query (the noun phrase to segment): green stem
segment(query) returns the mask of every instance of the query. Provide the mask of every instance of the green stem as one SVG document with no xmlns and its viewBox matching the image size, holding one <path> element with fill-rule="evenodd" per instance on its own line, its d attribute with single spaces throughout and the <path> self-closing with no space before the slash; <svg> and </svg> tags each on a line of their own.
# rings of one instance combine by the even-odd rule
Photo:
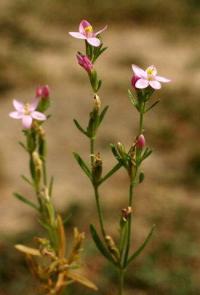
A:
<svg viewBox="0 0 200 295">
<path fill-rule="evenodd" d="M 144 113 L 145 107 L 145 103 L 146 102 L 142 103 L 140 111 L 140 115 L 139 128 L 139 135 L 143 133 L 143 125 Z"/>
<path fill-rule="evenodd" d="M 102 210 L 100 204 L 99 197 L 100 199 L 98 188 L 97 186 L 94 186 L 95 197 L 97 209 L 99 221 L 100 226 L 102 235 L 105 240 L 106 235 L 105 228 L 104 230 L 103 217 Z"/>
<path fill-rule="evenodd" d="M 130 247 L 131 241 L 131 237 L 132 219 L 132 213 L 129 217 L 128 222 L 128 233 L 126 251 L 125 249 L 124 264 L 123 262 L 124 267 L 126 267 L 128 259 Z M 138 166 L 136 166 L 135 169 L 134 173 L 130 178 L 129 195 L 129 206 L 132 207 L 133 199 L 133 192 L 136 184 L 136 180 L 138 172 Z M 144 112 L 145 107 L 145 103 L 146 102 L 142 103 L 140 111 L 139 128 L 139 133 L 140 135 L 143 131 Z"/>
<path fill-rule="evenodd" d="M 123 295 L 124 283 L 124 277 L 125 273 L 124 269 L 120 269 L 119 272 L 119 295 Z"/>
<path fill-rule="evenodd" d="M 94 161 L 94 138 L 92 138 L 94 137 L 90 138 L 90 150 L 91 164 L 91 169 L 93 167 Z"/>
</svg>

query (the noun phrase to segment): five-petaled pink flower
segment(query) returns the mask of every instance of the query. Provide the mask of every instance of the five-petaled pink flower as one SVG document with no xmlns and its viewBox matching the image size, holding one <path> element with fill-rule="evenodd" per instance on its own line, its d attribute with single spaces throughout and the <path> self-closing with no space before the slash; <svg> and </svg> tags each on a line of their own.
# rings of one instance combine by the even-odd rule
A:
<svg viewBox="0 0 200 295">
<path fill-rule="evenodd" d="M 132 70 L 133 68 L 134 75 L 132 79 L 132 85 L 136 88 L 143 89 L 149 87 L 147 86 L 151 86 L 154 89 L 160 89 L 161 87 L 161 83 L 159 82 L 165 83 L 170 82 L 170 80 L 161 76 L 158 76 L 157 74 L 157 70 L 155 66 L 149 66 L 145 71 L 137 66 L 136 65 L 132 65 Z"/>
<path fill-rule="evenodd" d="M 93 65 L 91 61 L 86 55 L 83 55 L 80 53 L 77 54 L 77 59 L 80 66 L 84 68 L 87 72 L 91 72 L 91 71 L 93 67 Z"/>
<path fill-rule="evenodd" d="M 98 35 L 107 29 L 107 26 L 106 26 L 102 29 L 99 31 L 95 33 L 91 24 L 86 20 L 82 20 L 79 26 L 79 32 L 69 32 L 70 35 L 74 37 L 79 39 L 83 39 L 87 40 L 87 42 L 91 45 L 96 47 L 100 46 L 101 42 L 97 37 Z"/>
<path fill-rule="evenodd" d="M 25 129 L 27 129 L 31 128 L 33 120 L 33 119 L 37 120 L 42 121 L 46 120 L 46 116 L 43 113 L 36 111 L 38 104 L 40 100 L 38 99 L 34 99 L 31 104 L 27 103 L 23 104 L 23 103 L 16 100 L 13 100 L 13 105 L 16 110 L 16 111 L 10 113 L 9 116 L 12 118 L 16 119 L 20 119 L 22 120 L 22 124 Z"/>
</svg>

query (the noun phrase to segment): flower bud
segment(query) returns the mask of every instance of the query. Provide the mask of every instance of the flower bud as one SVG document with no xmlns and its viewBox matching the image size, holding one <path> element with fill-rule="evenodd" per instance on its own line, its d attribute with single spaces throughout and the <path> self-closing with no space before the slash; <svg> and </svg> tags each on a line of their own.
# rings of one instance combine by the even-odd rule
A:
<svg viewBox="0 0 200 295">
<path fill-rule="evenodd" d="M 118 260 L 120 258 L 120 254 L 118 249 L 112 237 L 108 235 L 106 235 L 105 240 L 106 240 L 106 244 L 107 244 L 109 250 L 114 257 Z"/>
<path fill-rule="evenodd" d="M 45 86 L 40 86 L 36 88 L 36 97 L 41 98 L 48 99 L 50 95 L 50 90 L 48 85 L 43 85 Z"/>
<path fill-rule="evenodd" d="M 136 147 L 140 149 L 143 149 L 145 145 L 145 141 L 146 143 L 145 138 L 143 134 L 141 134 L 137 137 L 136 142 Z"/>
<path fill-rule="evenodd" d="M 134 86 L 132 87 L 136 89 L 135 85 L 136 83 L 140 78 L 139 76 L 135 75 L 133 75 L 131 81 L 131 85 Z"/>
<path fill-rule="evenodd" d="M 118 142 L 117 145 L 117 150 L 121 157 L 124 158 L 124 157 L 126 154 L 126 153 L 124 145 L 120 142 Z"/>
<path fill-rule="evenodd" d="M 90 73 L 93 67 L 93 65 L 91 61 L 86 55 L 82 55 L 82 54 L 78 52 L 77 56 L 76 54 L 77 58 L 78 64 L 82 67 L 88 72 Z"/>
<path fill-rule="evenodd" d="M 128 218 L 131 214 L 132 213 L 132 209 L 130 206 L 126 208 L 124 208 L 121 210 L 122 214 L 122 218 L 124 222 L 126 222 Z"/>
<path fill-rule="evenodd" d="M 94 157 L 93 165 L 92 172 L 93 170 L 93 175 L 95 182 L 98 182 L 100 180 L 102 173 L 102 164 L 103 164 L 102 160 L 100 156 L 100 153 L 97 153 L 97 155 L 92 155 L 90 156 Z"/>
<path fill-rule="evenodd" d="M 94 100 L 94 110 L 96 110 L 98 112 L 100 110 L 101 106 L 101 102 L 100 97 L 96 94 L 95 93 Z"/>
</svg>

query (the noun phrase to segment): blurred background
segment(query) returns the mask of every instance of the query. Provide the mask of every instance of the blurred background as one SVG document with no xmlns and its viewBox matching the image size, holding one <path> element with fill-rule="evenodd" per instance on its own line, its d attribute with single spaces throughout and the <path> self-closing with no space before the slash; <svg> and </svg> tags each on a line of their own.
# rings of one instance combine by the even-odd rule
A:
<svg viewBox="0 0 200 295">
<path fill-rule="evenodd" d="M 96 67 L 103 84 L 100 94 L 103 105 L 110 104 L 110 109 L 100 130 L 97 144 L 104 160 L 104 173 L 115 163 L 110 152 L 109 143 L 123 142 L 127 146 L 131 146 L 136 134 L 138 115 L 126 96 L 132 74 L 131 64 L 134 63 L 144 68 L 152 64 L 157 67 L 160 75 L 171 78 L 172 82 L 156 92 L 155 97 L 161 99 L 160 105 L 146 115 L 145 128 L 148 145 L 153 148 L 153 154 L 143 166 L 146 176 L 144 184 L 137 188 L 135 197 L 133 235 L 133 249 L 136 249 L 146 236 L 152 224 L 156 224 L 156 231 L 149 245 L 131 267 L 127 276 L 126 295 L 166 294 L 179 295 L 200 294 L 199 278 L 200 274 L 200 202 L 199 198 L 200 178 L 200 145 L 199 138 L 200 118 L 199 113 L 200 49 L 200 0 L 114 0 L 54 0 L 0 0 L 0 113 L 1 117 L 0 148 L 0 295 L 35 294 L 35 283 L 28 272 L 23 256 L 14 249 L 13 244 L 18 243 L 31 244 L 34 235 L 40 235 L 36 217 L 31 210 L 14 198 L 12 193 L 16 191 L 33 198 L 33 194 L 20 178 L 20 174 L 28 174 L 27 156 L 16 142 L 23 139 L 20 122 L 9 119 L 8 114 L 12 109 L 12 98 L 18 98 L 24 101 L 34 98 L 35 88 L 39 85 L 48 84 L 51 89 L 52 106 L 50 111 L 53 115 L 46 126 L 48 142 L 48 161 L 49 173 L 55 175 L 54 202 L 65 217 L 69 212 L 74 213 L 66 229 L 69 237 L 75 224 L 81 230 L 86 232 L 85 250 L 83 256 L 85 272 L 99 287 L 98 295 L 116 295 L 116 274 L 99 254 L 92 243 L 88 228 L 89 223 L 97 224 L 94 200 L 90 184 L 73 159 L 72 152 L 77 151 L 88 161 L 88 142 L 73 125 L 73 118 L 78 119 L 83 125 L 87 123 L 88 114 L 92 106 L 92 93 L 85 73 L 77 64 L 75 56 L 77 50 L 83 50 L 83 42 L 72 38 L 68 35 L 68 31 L 77 31 L 78 25 L 81 19 L 88 19 L 97 30 L 108 24 L 108 29 L 103 35 L 104 44 L 109 48 L 99 60 Z M 128 178 L 123 169 L 104 185 L 101 191 L 108 234 L 118 237 L 120 209 L 126 206 Z M 76 285 L 68 289 L 68 295 L 91 295 L 94 293 Z"/>
</svg>

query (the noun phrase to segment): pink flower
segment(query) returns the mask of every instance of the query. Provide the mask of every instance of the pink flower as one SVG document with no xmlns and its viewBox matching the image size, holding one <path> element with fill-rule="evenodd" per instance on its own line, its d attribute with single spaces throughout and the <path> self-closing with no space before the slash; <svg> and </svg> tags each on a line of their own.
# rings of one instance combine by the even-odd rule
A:
<svg viewBox="0 0 200 295">
<path fill-rule="evenodd" d="M 101 42 L 97 37 L 98 35 L 107 29 L 107 26 L 104 27 L 104 28 L 99 31 L 95 33 L 91 24 L 86 20 L 82 20 L 79 26 L 79 32 L 69 32 L 69 34 L 75 38 L 81 39 L 85 39 L 91 45 L 96 47 L 100 46 Z"/>
<path fill-rule="evenodd" d="M 148 67 L 145 71 L 137 66 L 136 65 L 132 65 L 132 70 L 133 68 L 134 75 L 138 77 L 137 81 L 135 82 L 134 87 L 141 89 L 148 88 L 146 87 L 150 86 L 154 89 L 160 89 L 161 87 L 161 83 L 159 82 L 165 83 L 170 82 L 170 80 L 161 76 L 158 76 L 157 73 L 157 69 L 153 65 Z"/>
<path fill-rule="evenodd" d="M 146 141 L 144 136 L 145 135 L 141 134 L 137 137 L 136 142 L 136 147 L 140 149 L 143 149 L 145 145 Z"/>
<path fill-rule="evenodd" d="M 48 85 L 43 85 L 45 86 L 40 86 L 36 88 L 36 97 L 44 98 L 48 98 L 50 94 L 50 90 Z"/>
<path fill-rule="evenodd" d="M 80 53 L 77 54 L 77 59 L 80 66 L 84 68 L 87 72 L 91 72 L 91 71 L 93 67 L 93 65 L 91 61 L 86 55 L 83 55 Z"/>
<path fill-rule="evenodd" d="M 37 120 L 42 121 L 46 120 L 46 116 L 43 113 L 36 111 L 39 101 L 39 99 L 34 99 L 31 104 L 25 103 L 27 104 L 23 104 L 23 103 L 16 100 L 13 100 L 13 105 L 16 111 L 10 113 L 9 116 L 12 118 L 16 119 L 20 119 L 22 120 L 22 124 L 25 129 L 27 129 L 31 128 L 33 119 Z"/>
</svg>

